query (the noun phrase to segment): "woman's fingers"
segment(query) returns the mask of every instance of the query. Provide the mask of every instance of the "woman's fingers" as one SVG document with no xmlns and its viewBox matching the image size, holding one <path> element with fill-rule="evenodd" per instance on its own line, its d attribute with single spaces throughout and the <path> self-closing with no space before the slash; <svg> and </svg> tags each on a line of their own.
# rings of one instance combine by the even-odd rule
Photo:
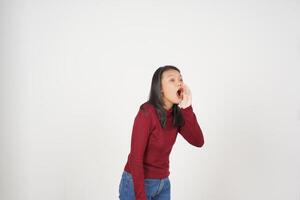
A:
<svg viewBox="0 0 300 200">
<path fill-rule="evenodd" d="M 188 95 L 190 94 L 190 90 L 188 86 L 185 84 L 183 85 L 184 91 L 184 92 L 187 96 Z"/>
<path fill-rule="evenodd" d="M 187 106 L 191 104 L 192 100 L 192 94 L 190 88 L 185 84 L 183 84 L 183 98 L 182 103 Z"/>
<path fill-rule="evenodd" d="M 183 85 L 183 91 L 186 95 L 187 86 L 184 82 Z"/>
</svg>

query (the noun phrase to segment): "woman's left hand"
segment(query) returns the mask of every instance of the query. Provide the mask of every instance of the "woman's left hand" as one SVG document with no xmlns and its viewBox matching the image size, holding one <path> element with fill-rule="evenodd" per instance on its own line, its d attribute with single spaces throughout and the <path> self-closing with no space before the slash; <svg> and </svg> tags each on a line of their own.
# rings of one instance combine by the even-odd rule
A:
<svg viewBox="0 0 300 200">
<path fill-rule="evenodd" d="M 182 100 L 179 104 L 178 106 L 183 109 L 189 107 L 192 103 L 192 95 L 191 91 L 187 85 L 183 83 L 183 92 L 181 93 L 182 99 Z"/>
</svg>

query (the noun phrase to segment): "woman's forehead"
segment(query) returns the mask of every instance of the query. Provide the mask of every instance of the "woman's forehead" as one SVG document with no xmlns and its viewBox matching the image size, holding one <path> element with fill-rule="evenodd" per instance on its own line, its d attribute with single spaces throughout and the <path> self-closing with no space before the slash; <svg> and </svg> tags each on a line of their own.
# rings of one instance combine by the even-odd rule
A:
<svg viewBox="0 0 300 200">
<path fill-rule="evenodd" d="M 167 78 L 170 77 L 174 76 L 177 77 L 182 77 L 180 73 L 176 70 L 168 70 L 163 73 L 163 77 Z"/>
</svg>

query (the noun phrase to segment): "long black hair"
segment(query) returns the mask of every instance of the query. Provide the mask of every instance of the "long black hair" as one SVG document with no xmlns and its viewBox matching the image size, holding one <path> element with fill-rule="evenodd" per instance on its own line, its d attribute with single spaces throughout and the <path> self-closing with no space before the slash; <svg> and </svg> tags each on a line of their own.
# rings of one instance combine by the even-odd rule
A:
<svg viewBox="0 0 300 200">
<path fill-rule="evenodd" d="M 159 118 L 160 124 L 164 129 L 166 125 L 167 115 L 166 111 L 163 106 L 164 104 L 161 92 L 162 84 L 161 85 L 163 71 L 164 72 L 171 69 L 174 70 L 178 71 L 180 74 L 180 70 L 176 67 L 171 65 L 164 65 L 166 66 L 159 67 L 154 73 L 152 79 L 150 92 L 148 101 L 147 102 L 153 105 L 155 108 Z M 184 120 L 179 107 L 178 108 L 178 104 L 173 104 L 172 111 L 173 118 L 172 125 L 174 127 L 179 127 L 184 125 Z"/>
</svg>

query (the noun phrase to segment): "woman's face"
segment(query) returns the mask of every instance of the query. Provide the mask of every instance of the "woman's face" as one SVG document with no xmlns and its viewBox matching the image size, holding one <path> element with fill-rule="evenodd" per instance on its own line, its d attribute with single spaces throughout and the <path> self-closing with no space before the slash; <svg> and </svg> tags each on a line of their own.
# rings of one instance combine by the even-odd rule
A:
<svg viewBox="0 0 300 200">
<path fill-rule="evenodd" d="M 182 90 L 183 80 L 181 75 L 177 70 L 169 69 L 171 70 L 164 71 L 162 75 L 161 85 L 162 95 L 164 101 L 165 107 L 167 110 L 171 108 L 173 105 L 174 104 L 179 104 L 182 100 Z"/>
</svg>

